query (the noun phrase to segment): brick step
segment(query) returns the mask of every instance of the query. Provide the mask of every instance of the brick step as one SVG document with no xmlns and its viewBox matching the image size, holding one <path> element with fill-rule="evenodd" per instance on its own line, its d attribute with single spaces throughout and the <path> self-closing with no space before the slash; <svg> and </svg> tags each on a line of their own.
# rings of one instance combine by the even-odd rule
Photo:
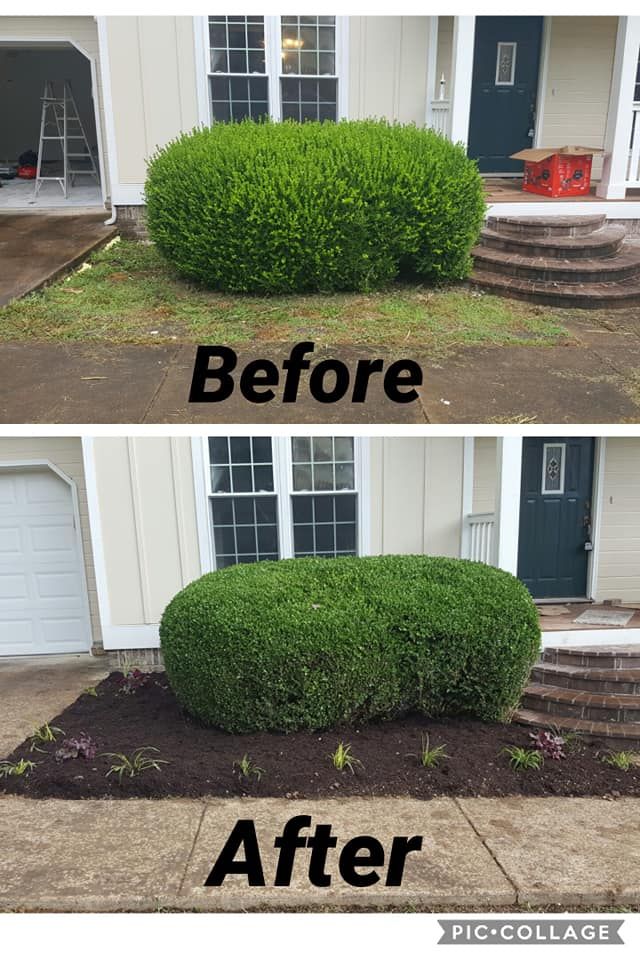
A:
<svg viewBox="0 0 640 960">
<path fill-rule="evenodd" d="M 640 733 L 640 696 L 632 695 L 590 692 L 574 690 L 542 684 L 530 683 L 525 689 L 522 700 L 523 708 L 555 716 L 601 721 L 609 723 L 637 723 Z"/>
<path fill-rule="evenodd" d="M 509 236 L 542 237 L 569 237 L 586 236 L 603 227 L 606 222 L 606 215 L 586 215 L 548 218 L 542 217 L 498 217 L 492 216 L 487 219 L 487 227 L 495 232 Z"/>
<path fill-rule="evenodd" d="M 588 743 L 603 741 L 609 749 L 617 749 L 636 750 L 640 749 L 640 724 L 632 723 L 611 723 L 552 715 L 523 708 L 519 708 L 513 714 L 512 721 L 538 729 L 548 729 L 552 726 L 562 732 L 579 734 L 584 741 Z"/>
<path fill-rule="evenodd" d="M 640 278 L 632 278 L 610 283 L 567 283 L 535 280 L 502 275 L 476 267 L 470 278 L 471 285 L 498 296 L 503 296 L 551 306 L 602 309 L 633 306 L 640 303 Z"/>
<path fill-rule="evenodd" d="M 573 284 L 611 282 L 640 277 L 640 246 L 623 245 L 616 254 L 607 258 L 564 259 L 557 257 L 532 257 L 482 245 L 476 246 L 472 251 L 477 268 L 485 272 L 544 282 L 556 282 Z"/>
<path fill-rule="evenodd" d="M 555 664 L 542 662 L 534 666 L 531 673 L 531 682 L 546 684 L 567 689 L 587 691 L 593 693 L 606 693 L 640 695 L 640 668 L 618 669 L 605 669 L 590 667 L 575 666 L 568 664 Z"/>
<path fill-rule="evenodd" d="M 543 664 L 568 665 L 579 667 L 592 667 L 607 670 L 624 670 L 640 668 L 640 646 L 635 645 L 605 646 L 594 646 L 588 647 L 547 647 L 543 650 L 541 659 Z"/>
<path fill-rule="evenodd" d="M 481 245 L 531 257 L 558 257 L 562 259 L 590 259 L 600 257 L 610 257 L 617 253 L 626 235 L 625 227 L 615 226 L 604 227 L 586 236 L 568 237 L 557 236 L 545 237 L 535 237 L 525 234 L 521 236 L 509 236 L 487 228 L 481 231 Z"/>
</svg>

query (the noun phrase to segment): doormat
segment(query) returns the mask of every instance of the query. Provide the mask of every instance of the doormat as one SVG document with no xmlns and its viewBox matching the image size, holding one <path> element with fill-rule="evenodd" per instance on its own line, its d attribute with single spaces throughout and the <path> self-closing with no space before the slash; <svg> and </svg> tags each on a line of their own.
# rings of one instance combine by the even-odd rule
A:
<svg viewBox="0 0 640 960">
<path fill-rule="evenodd" d="M 570 613 L 570 609 L 566 605 L 556 604 L 542 604 L 537 607 L 540 616 L 562 616 Z"/>
<path fill-rule="evenodd" d="M 593 625 L 612 626 L 618 626 L 622 627 L 626 626 L 633 616 L 635 611 L 617 610 L 613 610 L 609 608 L 596 608 L 586 610 L 573 620 L 573 622 Z"/>
</svg>

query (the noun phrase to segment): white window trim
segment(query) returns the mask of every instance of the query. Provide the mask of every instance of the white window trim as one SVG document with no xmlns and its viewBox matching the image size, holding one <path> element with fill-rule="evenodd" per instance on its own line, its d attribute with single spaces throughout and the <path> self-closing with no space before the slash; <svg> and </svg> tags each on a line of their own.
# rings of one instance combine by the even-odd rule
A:
<svg viewBox="0 0 640 960">
<path fill-rule="evenodd" d="M 497 45 L 496 70 L 495 77 L 495 86 L 514 86 L 515 82 L 515 74 L 518 44 L 514 41 L 499 41 Z M 513 56 L 511 64 L 511 71 L 509 80 L 499 80 L 500 69 L 501 49 L 504 47 L 513 47 Z"/>
<path fill-rule="evenodd" d="M 192 438 L 192 454 L 199 550 L 202 575 L 215 570 L 215 553 L 209 503 L 211 496 L 208 436 Z M 291 506 L 292 480 L 291 435 L 271 438 L 273 452 L 274 484 L 278 507 L 278 530 L 281 559 L 293 557 L 293 531 Z M 370 509 L 370 446 L 368 437 L 354 437 L 355 477 L 355 491 L 357 495 L 357 556 L 369 555 L 371 538 Z M 311 495 L 315 491 L 306 491 Z"/>
<path fill-rule="evenodd" d="M 542 465 L 541 492 L 541 496 L 560 496 L 564 495 L 565 489 L 565 474 L 567 450 L 567 444 L 563 442 L 549 442 L 543 444 Z M 558 489 L 551 490 L 546 488 L 546 452 L 549 447 L 562 448 L 561 459 L 560 484 Z"/>
<path fill-rule="evenodd" d="M 201 125 L 209 126 L 213 123 L 209 84 L 210 69 L 209 56 L 209 15 L 194 17 L 194 30 L 196 53 L 197 92 L 199 121 Z M 265 16 L 266 66 L 266 75 L 268 80 L 269 108 L 271 118 L 275 121 L 281 120 L 280 71 L 279 57 L 281 29 L 279 16 Z M 345 16 L 336 16 L 336 73 L 338 93 L 337 106 L 337 119 L 348 119 L 348 72 L 349 18 Z"/>
</svg>

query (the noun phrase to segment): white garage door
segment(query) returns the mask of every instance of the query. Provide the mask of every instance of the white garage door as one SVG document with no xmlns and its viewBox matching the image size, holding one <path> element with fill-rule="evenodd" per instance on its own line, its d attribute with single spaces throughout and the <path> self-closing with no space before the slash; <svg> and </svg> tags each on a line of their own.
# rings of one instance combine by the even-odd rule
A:
<svg viewBox="0 0 640 960">
<path fill-rule="evenodd" d="M 80 652 L 89 651 L 90 639 L 82 563 L 75 530 L 72 492 L 68 484 L 49 468 L 0 471 L 0 656 Z"/>
</svg>

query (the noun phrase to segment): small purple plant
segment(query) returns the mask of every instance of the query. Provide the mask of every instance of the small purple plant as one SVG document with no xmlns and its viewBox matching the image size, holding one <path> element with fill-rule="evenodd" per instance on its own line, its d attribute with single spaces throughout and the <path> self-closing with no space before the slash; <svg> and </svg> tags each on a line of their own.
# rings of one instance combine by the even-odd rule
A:
<svg viewBox="0 0 640 960">
<path fill-rule="evenodd" d="M 549 730 L 543 730 L 536 733 L 530 733 L 529 736 L 534 742 L 535 749 L 539 750 L 546 758 L 553 760 L 559 760 L 565 758 L 565 754 L 563 748 L 565 744 L 565 739 Z"/>
<path fill-rule="evenodd" d="M 130 694 L 134 693 L 139 689 L 147 684 L 150 678 L 150 674 L 144 673 L 137 668 L 127 670 L 119 681 L 120 691 L 126 694 Z"/>
<path fill-rule="evenodd" d="M 82 758 L 88 760 L 93 760 L 96 755 L 97 745 L 90 735 L 81 732 L 78 737 L 73 737 L 65 739 L 61 747 L 55 751 L 55 757 L 56 761 L 61 762 L 71 759 Z"/>
</svg>

